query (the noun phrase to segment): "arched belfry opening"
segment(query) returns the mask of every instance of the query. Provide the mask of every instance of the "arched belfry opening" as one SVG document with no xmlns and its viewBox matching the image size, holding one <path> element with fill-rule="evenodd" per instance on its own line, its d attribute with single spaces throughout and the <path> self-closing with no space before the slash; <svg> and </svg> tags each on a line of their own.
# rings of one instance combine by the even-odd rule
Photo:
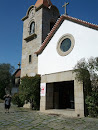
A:
<svg viewBox="0 0 98 130">
<path fill-rule="evenodd" d="M 32 34 L 35 33 L 35 22 L 33 21 L 30 25 L 30 32 L 28 33 Z"/>
</svg>

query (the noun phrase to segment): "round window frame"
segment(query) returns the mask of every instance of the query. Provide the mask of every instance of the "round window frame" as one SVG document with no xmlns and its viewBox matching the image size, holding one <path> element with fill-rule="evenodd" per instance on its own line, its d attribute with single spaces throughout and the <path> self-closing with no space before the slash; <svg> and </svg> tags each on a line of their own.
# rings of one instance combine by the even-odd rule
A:
<svg viewBox="0 0 98 130">
<path fill-rule="evenodd" d="M 75 44 L 75 40 L 73 36 L 70 34 L 65 34 L 67 35 L 63 35 L 59 40 L 57 44 L 57 51 L 60 56 L 65 56 L 69 54 L 73 49 Z M 60 47 L 63 40 L 67 39 L 67 38 L 71 40 L 71 45 L 69 49 L 67 50 L 69 51 L 63 52 Z"/>
</svg>

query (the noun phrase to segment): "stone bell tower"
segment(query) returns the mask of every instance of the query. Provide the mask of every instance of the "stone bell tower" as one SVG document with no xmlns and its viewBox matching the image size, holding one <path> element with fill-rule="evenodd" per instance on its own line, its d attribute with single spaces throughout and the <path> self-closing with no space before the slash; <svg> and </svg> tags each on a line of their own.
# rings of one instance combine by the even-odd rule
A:
<svg viewBox="0 0 98 130">
<path fill-rule="evenodd" d="M 51 1 L 49 0 L 37 0 L 37 3 L 36 1 L 35 5 L 30 6 L 27 12 L 25 17 L 22 18 L 23 24 L 23 33 L 22 50 L 21 73 L 21 77 L 28 75 L 29 76 L 33 76 L 37 74 L 38 72 L 38 58 L 36 54 L 35 53 L 39 48 L 43 42 L 47 35 L 50 31 L 57 20 L 59 16 L 60 15 L 58 10 L 56 6 L 52 5 Z"/>
</svg>

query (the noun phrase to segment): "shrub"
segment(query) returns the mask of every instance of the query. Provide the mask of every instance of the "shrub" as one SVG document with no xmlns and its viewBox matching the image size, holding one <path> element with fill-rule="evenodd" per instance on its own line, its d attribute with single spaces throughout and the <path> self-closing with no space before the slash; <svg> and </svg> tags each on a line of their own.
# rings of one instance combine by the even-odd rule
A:
<svg viewBox="0 0 98 130">
<path fill-rule="evenodd" d="M 33 77 L 24 76 L 26 77 L 21 78 L 21 83 L 19 87 L 19 97 L 22 102 L 26 101 L 25 100 L 30 102 L 32 105 L 32 102 L 34 106 L 35 107 L 33 108 L 38 110 L 40 105 L 40 77 L 41 76 L 37 75 Z"/>
<path fill-rule="evenodd" d="M 24 101 L 23 103 L 19 97 L 19 93 L 15 93 L 12 97 L 12 103 L 16 105 L 18 105 L 18 107 L 22 107 L 24 103 Z"/>
<path fill-rule="evenodd" d="M 89 113 L 90 116 L 94 117 L 98 116 L 97 112 L 98 114 L 98 57 L 94 58 L 92 57 L 87 60 L 83 59 L 82 59 L 77 63 L 74 69 L 76 70 L 72 71 L 76 73 L 76 78 L 78 81 L 83 83 L 84 97 L 84 101 L 85 115 L 86 117 Z"/>
<path fill-rule="evenodd" d="M 94 90 L 91 95 L 92 96 L 88 96 L 86 99 L 86 102 L 89 114 L 89 116 L 94 117 L 98 117 L 98 92 L 94 92 Z"/>
</svg>

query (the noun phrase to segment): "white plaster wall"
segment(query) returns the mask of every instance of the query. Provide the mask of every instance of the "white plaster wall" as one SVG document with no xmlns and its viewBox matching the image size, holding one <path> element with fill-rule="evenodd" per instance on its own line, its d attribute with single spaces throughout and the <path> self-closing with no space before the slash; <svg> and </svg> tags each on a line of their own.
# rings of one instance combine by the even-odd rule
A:
<svg viewBox="0 0 98 130">
<path fill-rule="evenodd" d="M 95 57 L 98 56 L 98 31 L 78 24 L 76 23 L 70 22 L 72 21 L 65 20 L 57 31 L 54 36 L 50 41 L 44 50 L 38 57 L 38 73 L 42 75 L 45 74 L 53 73 L 63 71 L 72 70 L 73 68 L 80 59 L 85 57 L 86 59 L 91 57 L 91 56 Z M 74 36 L 75 41 L 75 45 L 71 53 L 66 56 L 61 56 L 58 54 L 56 49 L 58 41 L 62 36 L 63 35 L 68 33 Z"/>
</svg>

